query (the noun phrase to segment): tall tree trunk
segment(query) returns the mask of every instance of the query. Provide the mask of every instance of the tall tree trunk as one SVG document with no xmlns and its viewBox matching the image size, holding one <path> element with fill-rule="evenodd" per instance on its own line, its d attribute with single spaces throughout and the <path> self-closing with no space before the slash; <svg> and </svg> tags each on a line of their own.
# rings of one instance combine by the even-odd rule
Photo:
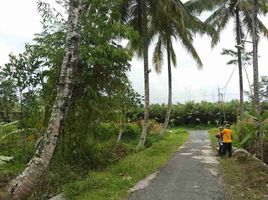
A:
<svg viewBox="0 0 268 200">
<path fill-rule="evenodd" d="M 238 54 L 238 64 L 239 76 L 239 80 L 240 98 L 240 118 L 243 118 L 244 113 L 244 109 L 243 92 L 243 80 L 242 67 L 241 50 L 240 48 L 237 48 Z M 241 26 L 239 13 L 239 9 L 237 7 L 235 11 L 236 19 L 236 29 L 237 41 L 237 45 L 241 45 L 241 38 L 242 34 L 241 30 Z"/>
<path fill-rule="evenodd" d="M 50 119 L 47 130 L 43 137 L 42 143 L 39 143 L 38 147 L 33 157 L 27 165 L 23 172 L 10 182 L 7 187 L 8 195 L 10 195 L 10 199 L 19 200 L 25 199 L 30 196 L 41 177 L 44 173 L 47 168 L 54 153 L 57 144 L 57 140 L 67 111 L 68 105 L 68 101 L 71 96 L 73 85 L 73 74 L 74 70 L 77 66 L 78 59 L 79 55 L 79 49 L 81 26 L 82 9 L 83 5 L 83 0 L 69 0 L 69 8 L 68 27 L 67 31 L 65 56 L 62 63 L 60 75 L 58 84 L 57 89 L 57 93 Z"/>
<path fill-rule="evenodd" d="M 138 148 L 144 146 L 146 139 L 148 126 L 149 114 L 149 76 L 148 57 L 148 41 L 147 14 L 147 7 L 146 0 L 141 0 L 141 4 L 142 20 L 142 28 L 143 46 L 144 66 L 144 111 L 144 118 L 141 136 L 140 139 L 138 146 Z"/>
<path fill-rule="evenodd" d="M 258 3 L 258 0 L 254 0 L 253 14 L 252 21 L 252 30 L 253 34 L 252 38 L 253 46 L 253 87 L 254 93 L 253 95 L 254 105 L 255 112 L 256 112 L 258 116 L 259 132 L 258 134 L 259 138 L 259 151 L 261 158 L 262 162 L 263 160 L 263 136 L 262 125 L 261 112 L 261 108 L 259 94 L 259 81 L 258 62 L 258 39 L 257 32 L 258 28 L 257 23 Z"/>
<path fill-rule="evenodd" d="M 168 67 L 168 103 L 167 110 L 163 127 L 160 134 L 162 136 L 164 136 L 166 132 L 168 125 L 170 117 L 172 104 L 172 74 L 170 52 L 170 42 L 172 42 L 168 40 L 167 43 L 167 51 Z"/>
<path fill-rule="evenodd" d="M 258 63 L 258 47 L 257 30 L 257 0 L 254 0 L 253 14 L 252 25 L 252 30 L 253 34 L 252 38 L 253 46 L 253 91 L 254 91 L 253 95 L 253 99 L 255 106 L 255 111 L 259 110 L 258 109 L 259 99 L 259 80 Z"/>
</svg>

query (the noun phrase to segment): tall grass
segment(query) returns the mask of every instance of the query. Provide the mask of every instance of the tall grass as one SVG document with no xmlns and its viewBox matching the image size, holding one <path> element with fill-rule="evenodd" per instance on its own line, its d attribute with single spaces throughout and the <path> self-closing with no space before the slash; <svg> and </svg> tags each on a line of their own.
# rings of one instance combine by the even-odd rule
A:
<svg viewBox="0 0 268 200">
<path fill-rule="evenodd" d="M 89 173 L 87 177 L 83 180 L 77 181 L 66 186 L 64 190 L 69 199 L 84 200 L 117 200 L 125 198 L 128 194 L 128 190 L 132 187 L 140 180 L 144 178 L 164 165 L 169 158 L 178 148 L 181 145 L 186 141 L 188 137 L 188 133 L 184 130 L 180 130 L 172 130 L 165 138 L 154 144 L 149 148 L 130 155 L 120 161 L 114 165 L 108 168 L 103 171 L 93 171 Z"/>
</svg>

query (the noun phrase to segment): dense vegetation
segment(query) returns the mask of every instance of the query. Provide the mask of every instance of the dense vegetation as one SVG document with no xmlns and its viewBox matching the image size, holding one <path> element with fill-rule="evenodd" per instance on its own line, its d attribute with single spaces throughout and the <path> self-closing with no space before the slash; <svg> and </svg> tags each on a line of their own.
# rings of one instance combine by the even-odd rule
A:
<svg viewBox="0 0 268 200">
<path fill-rule="evenodd" d="M 223 180 L 226 184 L 224 188 L 227 194 L 226 199 L 231 199 L 242 200 L 246 198 L 254 200 L 262 199 L 266 197 L 267 191 L 268 172 L 267 168 L 264 168 L 262 164 L 254 159 L 243 156 L 234 156 L 230 159 L 220 159 L 220 173 Z M 240 127 L 244 127 L 249 126 L 248 122 L 241 123 L 241 121 L 238 126 L 234 126 L 230 127 L 234 130 L 234 146 L 242 148 L 244 147 L 252 151 L 252 148 L 249 149 L 247 145 L 257 143 L 252 139 L 257 137 L 253 137 L 245 143 L 245 142 L 241 141 L 242 134 L 236 130 Z M 210 130 L 210 137 L 212 144 L 213 150 L 216 151 L 217 141 L 216 135 L 219 130 L 215 128 Z M 246 134 L 252 135 L 252 132 L 256 132 L 256 130 L 250 130 L 242 129 L 247 132 L 244 134 L 244 138 L 247 138 Z M 267 145 L 265 151 L 267 153 Z M 268 140 L 268 138 L 266 138 L 266 143 Z"/>
<path fill-rule="evenodd" d="M 227 123 L 235 124 L 235 143 L 254 152 L 259 153 L 258 143 L 260 136 L 259 127 L 268 132 L 267 112 L 267 78 L 263 77 L 259 88 L 261 104 L 256 104 L 256 94 L 251 95 L 251 102 L 234 101 L 228 102 L 191 102 L 172 104 L 171 61 L 176 66 L 176 57 L 172 44 L 173 38 L 179 38 L 188 51 L 201 67 L 202 63 L 193 45 L 193 35 L 197 33 L 212 35 L 212 45 L 216 44 L 219 38 L 219 33 L 232 15 L 227 15 L 223 22 L 219 22 L 219 17 L 214 14 L 204 24 L 195 15 L 205 10 L 220 9 L 227 13 L 225 1 L 207 1 L 207 5 L 201 3 L 204 1 L 190 1 L 184 4 L 179 1 L 169 0 L 149 1 L 109 0 L 97 1 L 70 0 L 69 5 L 61 4 L 65 7 L 81 9 L 75 17 L 75 9 L 70 9 L 68 21 L 48 4 L 39 2 L 38 8 L 43 20 L 43 31 L 35 36 L 32 42 L 25 45 L 25 51 L 17 55 L 10 54 L 8 63 L 0 67 L 0 156 L 6 156 L 0 162 L 0 190 L 4 190 L 11 180 L 31 164 L 34 157 L 37 162 L 47 146 L 52 147 L 45 164 L 50 167 L 45 167 L 38 173 L 40 181 L 31 199 L 45 199 L 64 190 L 71 199 L 78 194 L 80 199 L 89 192 L 97 199 L 116 199 L 126 196 L 127 189 L 132 186 L 139 180 L 160 167 L 187 137 L 186 131 L 175 129 L 166 133 L 167 126 L 174 127 L 218 126 Z M 169 104 L 149 104 L 149 84 L 148 47 L 157 35 L 158 39 L 153 58 L 156 69 L 160 71 L 163 58 L 163 48 L 167 51 L 169 75 Z M 142 57 L 144 62 L 145 93 L 143 97 L 133 89 L 127 75 L 134 52 Z M 115 183 L 114 188 L 106 187 L 112 179 Z M 245 20 L 248 30 L 252 28 L 252 23 Z M 261 32 L 268 33 L 264 26 L 260 26 Z M 73 50 L 72 57 L 68 57 L 68 50 Z M 19 184 L 12 184 L 16 185 L 11 190 L 12 194 Z M 77 62 L 69 64 L 76 56 Z M 57 122 L 55 126 L 51 126 L 53 120 Z M 266 7 L 262 7 L 261 12 L 265 12 Z M 123 45 L 126 39 L 130 44 Z M 76 27 L 70 23 L 77 22 Z M 120 187 L 126 182 L 124 189 Z M 7 164 L 5 159 L 11 160 Z M 77 33 L 73 29 L 77 28 Z M 20 193 L 19 189 L 15 192 Z"/>
</svg>

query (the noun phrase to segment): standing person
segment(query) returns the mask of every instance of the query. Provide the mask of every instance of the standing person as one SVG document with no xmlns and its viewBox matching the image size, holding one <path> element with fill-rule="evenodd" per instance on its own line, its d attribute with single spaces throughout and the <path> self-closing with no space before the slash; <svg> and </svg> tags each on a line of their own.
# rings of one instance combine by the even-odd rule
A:
<svg viewBox="0 0 268 200">
<path fill-rule="evenodd" d="M 222 156 L 225 156 L 226 154 L 227 151 L 228 153 L 228 157 L 231 157 L 232 155 L 232 139 L 233 141 L 232 131 L 229 124 L 226 124 L 224 129 L 223 129 L 221 133 L 223 140 L 223 149 Z"/>
<path fill-rule="evenodd" d="M 223 127 L 219 127 L 219 131 L 216 135 L 216 136 L 218 139 L 218 149 L 219 147 L 218 152 L 218 156 L 221 156 L 223 152 L 223 140 L 222 135 Z"/>
</svg>

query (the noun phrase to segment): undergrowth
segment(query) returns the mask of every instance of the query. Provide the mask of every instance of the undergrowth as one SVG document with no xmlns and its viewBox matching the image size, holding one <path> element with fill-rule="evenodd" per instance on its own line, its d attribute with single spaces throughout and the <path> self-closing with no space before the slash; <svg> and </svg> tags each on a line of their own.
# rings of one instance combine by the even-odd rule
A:
<svg viewBox="0 0 268 200">
<path fill-rule="evenodd" d="M 92 171 L 88 174 L 86 178 L 79 181 L 76 181 L 65 186 L 64 191 L 69 199 L 84 200 L 108 200 L 117 200 L 122 199 L 127 196 L 129 188 L 133 187 L 138 181 L 144 178 L 151 173 L 155 171 L 164 165 L 169 157 L 177 150 L 180 145 L 181 145 L 187 140 L 188 136 L 187 132 L 184 130 L 173 130 L 165 136 L 165 138 L 156 143 L 153 144 L 150 148 L 131 154 L 118 162 L 102 171 Z"/>
</svg>

